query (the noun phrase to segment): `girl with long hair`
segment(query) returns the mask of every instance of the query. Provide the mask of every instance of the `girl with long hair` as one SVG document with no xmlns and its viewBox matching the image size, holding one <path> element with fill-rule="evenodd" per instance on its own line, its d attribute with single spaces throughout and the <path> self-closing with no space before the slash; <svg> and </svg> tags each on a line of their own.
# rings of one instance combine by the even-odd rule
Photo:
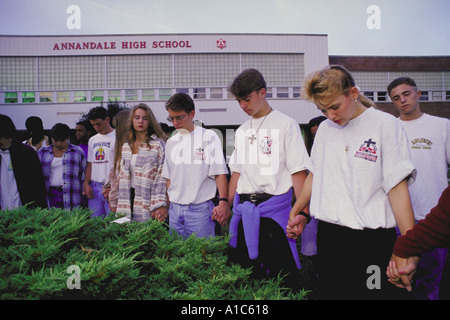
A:
<svg viewBox="0 0 450 320">
<path fill-rule="evenodd" d="M 128 128 L 127 141 L 122 145 L 119 173 L 119 187 L 117 209 L 117 213 L 125 213 L 130 220 L 135 221 L 146 221 L 153 218 L 163 222 L 167 217 L 167 208 L 166 179 L 161 176 L 165 154 L 164 152 L 166 137 L 150 108 L 145 104 L 141 103 L 131 109 L 128 119 Z"/>
</svg>

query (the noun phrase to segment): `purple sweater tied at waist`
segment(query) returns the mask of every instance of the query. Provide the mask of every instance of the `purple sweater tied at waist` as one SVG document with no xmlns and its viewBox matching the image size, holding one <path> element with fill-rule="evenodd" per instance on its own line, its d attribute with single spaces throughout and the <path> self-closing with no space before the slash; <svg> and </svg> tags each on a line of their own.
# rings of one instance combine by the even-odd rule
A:
<svg viewBox="0 0 450 320">
<path fill-rule="evenodd" d="M 234 248 L 237 246 L 237 233 L 239 222 L 242 220 L 245 239 L 250 259 L 256 259 L 259 254 L 259 242 L 260 220 L 261 217 L 270 218 L 277 222 L 280 226 L 284 230 L 287 225 L 291 208 L 292 194 L 292 188 L 286 193 L 281 195 L 273 196 L 268 200 L 256 206 L 252 202 L 246 201 L 240 205 L 239 200 L 239 195 L 236 193 L 233 204 L 233 215 L 231 220 L 229 229 L 230 237 L 230 246 Z M 295 239 L 291 239 L 286 237 L 290 246 L 294 260 L 298 269 L 301 268 Z"/>
</svg>

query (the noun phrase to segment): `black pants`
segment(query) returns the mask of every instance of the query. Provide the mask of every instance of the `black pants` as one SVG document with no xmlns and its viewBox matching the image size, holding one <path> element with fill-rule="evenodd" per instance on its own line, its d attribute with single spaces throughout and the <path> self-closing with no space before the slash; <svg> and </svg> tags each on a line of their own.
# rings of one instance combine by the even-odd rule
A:
<svg viewBox="0 0 450 320">
<path fill-rule="evenodd" d="M 318 225 L 318 236 L 317 240 L 319 263 L 319 293 L 320 299 L 370 300 L 375 299 L 389 300 L 394 299 L 409 299 L 410 297 L 406 290 L 397 288 L 387 281 L 386 269 L 392 253 L 392 247 L 397 237 L 395 229 L 372 229 L 356 230 L 320 221 Z"/>
<path fill-rule="evenodd" d="M 245 267 L 253 267 L 253 277 L 259 279 L 270 277 L 277 277 L 280 273 L 284 278 L 283 285 L 296 290 L 301 289 L 299 273 L 288 242 L 285 232 L 273 219 L 267 218 L 260 218 L 259 246 L 259 254 L 256 260 L 249 259 L 248 251 L 245 240 L 242 221 L 239 222 L 236 248 L 230 248 L 230 261 L 237 263 Z"/>
</svg>

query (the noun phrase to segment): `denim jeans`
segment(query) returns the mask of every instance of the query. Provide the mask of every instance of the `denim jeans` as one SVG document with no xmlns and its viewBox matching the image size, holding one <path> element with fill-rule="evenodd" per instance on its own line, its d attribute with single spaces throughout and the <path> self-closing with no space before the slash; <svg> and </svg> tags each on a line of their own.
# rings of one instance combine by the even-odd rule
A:
<svg viewBox="0 0 450 320">
<path fill-rule="evenodd" d="M 110 213 L 109 203 L 104 197 L 102 192 L 102 188 L 103 184 L 97 182 L 91 181 L 91 189 L 92 187 L 94 197 L 93 198 L 88 200 L 88 206 L 92 211 L 91 217 L 98 217 L 103 218 L 109 215 Z"/>
<path fill-rule="evenodd" d="M 182 237 L 186 238 L 195 233 L 197 237 L 204 237 L 215 236 L 215 223 L 212 219 L 212 211 L 214 207 L 214 203 L 210 200 L 202 203 L 186 205 L 182 205 L 171 202 L 169 206 L 169 225 L 172 230 L 177 232 Z"/>
</svg>

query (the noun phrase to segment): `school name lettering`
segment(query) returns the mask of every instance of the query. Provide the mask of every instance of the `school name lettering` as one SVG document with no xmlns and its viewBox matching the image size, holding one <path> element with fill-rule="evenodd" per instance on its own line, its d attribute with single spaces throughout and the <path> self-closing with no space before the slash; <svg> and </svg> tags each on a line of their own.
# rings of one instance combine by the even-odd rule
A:
<svg viewBox="0 0 450 320">
<path fill-rule="evenodd" d="M 132 49 L 146 49 L 150 47 L 154 49 L 173 48 L 191 48 L 192 46 L 189 40 L 185 41 L 184 40 L 178 41 L 164 40 L 159 41 L 154 41 L 150 44 L 146 41 L 133 41 L 111 42 L 96 42 L 92 41 L 86 42 L 69 42 L 55 43 L 53 46 L 53 51 L 85 50 L 101 50 Z"/>
</svg>

